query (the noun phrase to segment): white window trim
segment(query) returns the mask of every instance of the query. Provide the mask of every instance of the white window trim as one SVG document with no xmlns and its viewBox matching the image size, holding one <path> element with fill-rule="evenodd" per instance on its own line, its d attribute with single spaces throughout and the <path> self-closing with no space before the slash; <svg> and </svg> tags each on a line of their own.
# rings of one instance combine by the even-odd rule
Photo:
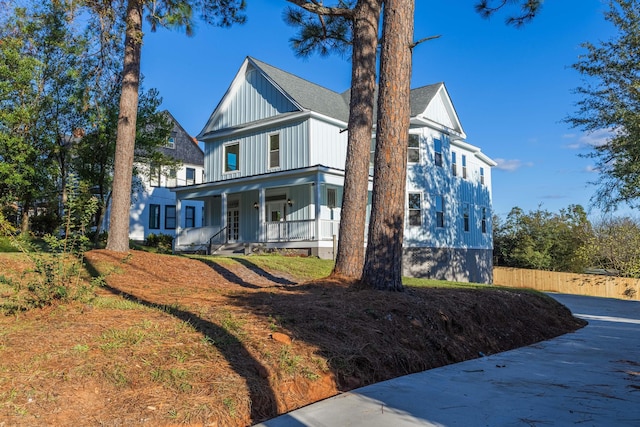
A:
<svg viewBox="0 0 640 427">
<path fill-rule="evenodd" d="M 422 227 L 424 223 L 424 217 L 423 219 L 424 211 L 424 194 L 419 191 L 409 191 L 407 194 L 407 225 L 411 227 Z M 419 209 L 411 208 L 409 205 L 409 199 L 411 194 L 415 194 L 419 195 L 420 201 L 420 205 Z M 418 210 L 420 214 L 419 216 L 420 224 L 411 224 L 410 212 L 413 210 Z"/>
<path fill-rule="evenodd" d="M 281 169 L 282 161 L 282 155 L 281 157 L 282 149 L 282 143 L 281 132 L 274 132 L 268 134 L 267 139 L 267 170 L 276 170 Z M 276 135 L 278 136 L 278 166 L 271 166 L 271 137 Z"/>
<path fill-rule="evenodd" d="M 407 141 L 407 164 L 409 164 L 414 165 L 423 163 L 422 162 L 422 157 L 421 142 L 422 138 L 420 133 L 414 133 L 410 132 Z M 411 162 L 410 163 L 408 154 L 409 150 L 417 150 L 418 154 L 418 161 L 416 162 Z M 410 136 L 416 136 L 418 140 L 418 146 L 416 147 L 409 147 L 408 143 L 409 141 Z"/>
<path fill-rule="evenodd" d="M 240 172 L 241 163 L 240 165 L 241 149 L 241 145 L 239 140 L 237 141 L 228 142 L 223 144 L 222 157 L 222 168 L 223 174 L 232 174 Z M 238 145 L 238 156 L 237 163 L 238 169 L 226 171 L 227 162 L 227 158 L 226 153 L 227 148 L 233 145 Z"/>
</svg>

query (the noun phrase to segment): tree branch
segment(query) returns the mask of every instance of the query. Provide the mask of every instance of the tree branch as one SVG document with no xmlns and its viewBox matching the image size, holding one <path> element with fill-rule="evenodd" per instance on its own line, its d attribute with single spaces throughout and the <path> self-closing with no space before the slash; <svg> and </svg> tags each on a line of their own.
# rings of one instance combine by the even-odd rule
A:
<svg viewBox="0 0 640 427">
<path fill-rule="evenodd" d="M 349 8 L 329 7 L 324 6 L 316 1 L 310 0 L 287 0 L 287 1 L 300 7 L 310 12 L 318 15 L 329 16 L 342 16 L 350 18 L 354 16 L 354 10 Z"/>
<path fill-rule="evenodd" d="M 439 38 L 442 36 L 440 35 L 433 35 L 435 36 L 431 36 L 420 39 L 416 41 L 410 45 L 410 49 L 412 49 L 416 47 L 418 45 L 424 42 Z"/>
</svg>

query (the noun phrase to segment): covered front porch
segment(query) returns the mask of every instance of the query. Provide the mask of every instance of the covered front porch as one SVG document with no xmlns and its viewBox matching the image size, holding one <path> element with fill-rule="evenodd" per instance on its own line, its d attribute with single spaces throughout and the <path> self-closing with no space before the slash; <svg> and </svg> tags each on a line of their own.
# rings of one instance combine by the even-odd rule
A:
<svg viewBox="0 0 640 427">
<path fill-rule="evenodd" d="M 231 179 L 223 181 L 176 189 L 178 212 L 181 208 L 182 201 L 195 199 L 204 201 L 203 227 L 188 227 L 177 230 L 174 245 L 174 252 L 200 252 L 213 253 L 231 247 L 248 252 L 256 248 L 273 249 L 290 249 L 325 258 L 333 258 L 339 229 L 340 208 L 342 199 L 343 172 L 318 166 L 295 171 L 278 172 L 256 177 Z"/>
</svg>

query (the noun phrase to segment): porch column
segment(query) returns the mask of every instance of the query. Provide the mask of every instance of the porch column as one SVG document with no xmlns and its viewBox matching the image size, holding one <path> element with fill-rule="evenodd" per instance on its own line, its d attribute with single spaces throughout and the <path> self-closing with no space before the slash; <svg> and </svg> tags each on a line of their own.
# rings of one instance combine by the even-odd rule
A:
<svg viewBox="0 0 640 427">
<path fill-rule="evenodd" d="M 259 193 L 259 202 L 258 200 L 259 208 L 259 242 L 266 242 L 266 207 L 265 188 L 260 188 Z"/>
<path fill-rule="evenodd" d="M 221 230 L 228 226 L 227 221 L 227 194 L 228 193 L 224 192 L 221 195 Z M 227 229 L 224 233 L 224 240 L 226 243 L 226 238 L 228 231 Z"/>
<path fill-rule="evenodd" d="M 312 184 L 314 192 L 314 200 L 315 214 L 314 212 L 315 220 L 315 227 L 316 227 L 315 231 L 316 237 L 315 236 L 316 241 L 321 241 L 321 224 L 320 220 L 321 214 L 321 189 L 319 175 L 316 175 L 316 182 Z"/>
</svg>

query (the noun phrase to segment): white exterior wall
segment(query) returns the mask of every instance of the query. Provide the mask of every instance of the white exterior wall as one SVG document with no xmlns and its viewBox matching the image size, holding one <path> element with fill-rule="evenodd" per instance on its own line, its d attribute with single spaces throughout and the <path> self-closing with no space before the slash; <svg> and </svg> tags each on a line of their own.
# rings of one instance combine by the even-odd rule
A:
<svg viewBox="0 0 640 427">
<path fill-rule="evenodd" d="M 151 187 L 148 177 L 148 169 L 138 163 L 137 168 L 142 172 L 140 176 L 135 178 L 134 191 L 132 195 L 132 205 L 130 211 L 130 229 L 129 238 L 136 241 L 144 241 L 150 233 L 157 234 L 166 234 L 175 236 L 176 229 L 166 227 L 165 206 L 176 206 L 176 194 L 170 190 L 169 186 L 181 186 L 186 185 L 186 168 L 194 168 L 196 184 L 203 183 L 203 166 L 185 164 L 176 171 L 176 180 L 171 180 L 163 173 L 160 179 L 160 185 Z M 186 206 L 194 206 L 195 218 L 195 227 L 203 226 L 203 202 L 192 200 L 182 200 L 181 205 L 180 219 L 176 218 L 176 227 L 185 228 L 186 224 Z M 150 229 L 150 205 L 160 205 L 160 227 L 156 229 Z M 108 210 L 105 220 L 105 228 L 108 228 L 109 223 Z"/>
<path fill-rule="evenodd" d="M 408 197 L 406 197 L 405 234 L 405 247 L 421 247 L 479 249 L 487 249 L 492 247 L 491 223 L 491 195 L 490 191 L 491 177 L 490 172 L 491 166 L 476 156 L 477 148 L 465 143 L 450 142 L 450 137 L 436 130 L 427 127 L 410 131 L 420 135 L 420 163 L 409 163 L 407 174 L 407 193 L 420 193 L 422 198 L 421 226 L 409 226 Z M 440 195 L 444 198 L 444 227 L 436 227 L 436 198 Z M 434 139 L 442 140 L 442 168 L 435 165 Z M 469 232 L 464 231 L 463 211 L 466 203 L 469 208 Z M 452 151 L 457 153 L 457 177 L 452 175 Z M 462 178 L 462 155 L 467 157 L 467 179 Z M 482 230 L 482 208 L 486 208 L 485 233 Z M 485 179 L 484 186 L 480 182 L 480 167 L 484 167 Z"/>
<path fill-rule="evenodd" d="M 348 136 L 348 132 L 341 132 L 341 127 L 318 119 L 312 118 L 309 125 L 310 142 L 312 140 L 310 155 L 310 165 L 321 165 L 341 170 L 345 169 L 347 146 Z"/>
</svg>

